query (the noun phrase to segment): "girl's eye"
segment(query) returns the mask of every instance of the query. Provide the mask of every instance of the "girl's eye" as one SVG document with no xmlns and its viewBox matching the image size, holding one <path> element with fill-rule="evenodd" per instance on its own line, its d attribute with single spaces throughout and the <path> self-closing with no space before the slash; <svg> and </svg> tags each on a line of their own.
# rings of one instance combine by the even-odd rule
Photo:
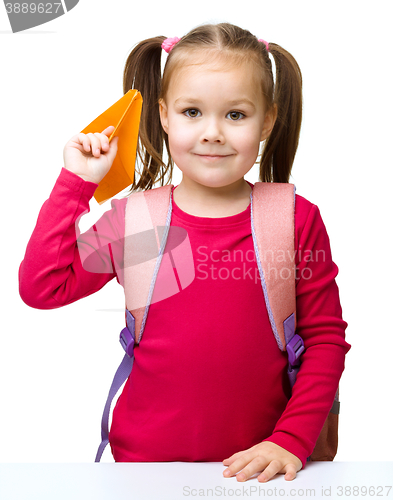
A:
<svg viewBox="0 0 393 500">
<path fill-rule="evenodd" d="M 228 113 L 227 117 L 231 118 L 230 119 L 230 120 L 237 121 L 243 118 L 244 118 L 245 115 L 243 113 L 235 111 L 232 111 Z"/>
<path fill-rule="evenodd" d="M 196 109 L 189 109 L 184 112 L 185 115 L 191 118 L 195 118 L 199 116 L 201 112 Z"/>
</svg>

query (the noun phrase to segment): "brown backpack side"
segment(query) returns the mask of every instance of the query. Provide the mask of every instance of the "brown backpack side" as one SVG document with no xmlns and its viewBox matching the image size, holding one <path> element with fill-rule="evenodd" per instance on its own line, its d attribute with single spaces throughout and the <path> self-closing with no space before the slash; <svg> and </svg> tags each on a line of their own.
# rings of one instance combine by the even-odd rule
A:
<svg viewBox="0 0 393 500">
<path fill-rule="evenodd" d="M 336 398 L 321 431 L 312 454 L 310 457 L 310 461 L 333 461 L 334 458 L 337 452 L 338 444 L 338 424 L 340 404 L 338 400 L 338 392 L 337 390 Z"/>
</svg>

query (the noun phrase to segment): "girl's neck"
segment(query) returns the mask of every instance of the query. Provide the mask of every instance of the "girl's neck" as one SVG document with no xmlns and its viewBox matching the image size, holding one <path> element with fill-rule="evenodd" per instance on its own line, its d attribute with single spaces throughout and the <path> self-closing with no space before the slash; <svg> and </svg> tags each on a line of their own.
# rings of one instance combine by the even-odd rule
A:
<svg viewBox="0 0 393 500">
<path fill-rule="evenodd" d="M 173 194 L 174 201 L 181 210 L 191 215 L 202 217 L 215 218 L 232 216 L 242 212 L 247 208 L 250 203 L 250 195 L 252 188 L 244 179 L 236 185 L 226 186 L 223 188 L 212 188 L 188 183 L 183 181 L 174 189 Z"/>
</svg>

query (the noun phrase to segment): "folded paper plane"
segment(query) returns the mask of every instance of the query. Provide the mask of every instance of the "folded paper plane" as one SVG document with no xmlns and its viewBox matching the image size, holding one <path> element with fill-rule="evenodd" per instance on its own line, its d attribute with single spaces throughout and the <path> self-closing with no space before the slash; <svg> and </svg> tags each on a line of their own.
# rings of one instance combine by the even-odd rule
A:
<svg viewBox="0 0 393 500">
<path fill-rule="evenodd" d="M 142 107 L 142 96 L 135 88 L 127 92 L 124 96 L 99 116 L 84 129 L 81 132 L 86 134 L 91 133 L 101 132 L 109 126 L 114 125 L 115 129 L 109 138 L 109 143 L 115 135 L 119 137 L 118 150 L 115 158 L 110 170 L 99 184 L 94 194 L 96 201 L 101 204 L 131 185 L 134 179 L 135 164 L 141 111 Z"/>
</svg>

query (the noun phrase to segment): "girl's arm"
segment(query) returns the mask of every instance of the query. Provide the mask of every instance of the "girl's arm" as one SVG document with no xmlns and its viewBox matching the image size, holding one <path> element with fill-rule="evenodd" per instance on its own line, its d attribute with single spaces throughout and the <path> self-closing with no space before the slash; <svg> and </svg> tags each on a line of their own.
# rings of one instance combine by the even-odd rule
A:
<svg viewBox="0 0 393 500">
<path fill-rule="evenodd" d="M 298 217 L 297 254 L 296 258 L 298 279 L 296 288 L 297 332 L 303 339 L 305 346 L 305 351 L 301 357 L 301 366 L 287 406 L 272 435 L 268 440 L 280 445 L 298 456 L 304 464 L 306 459 L 312 452 L 324 422 L 332 406 L 340 378 L 344 369 L 344 360 L 350 346 L 345 340 L 345 330 L 348 324 L 343 320 L 338 288 L 335 280 L 339 271 L 332 259 L 329 238 L 318 208 L 300 197 L 296 197 L 299 206 Z"/>
<path fill-rule="evenodd" d="M 258 445 L 238 453 L 224 461 L 224 465 L 230 466 L 223 475 L 230 476 L 242 470 L 238 477 L 239 481 L 248 479 L 256 472 L 265 470 L 258 479 L 264 482 L 280 472 L 285 474 L 285 479 L 292 480 L 312 452 L 324 422 L 331 408 L 340 378 L 344 368 L 344 357 L 350 346 L 345 340 L 345 331 L 347 324 L 343 321 L 338 289 L 335 280 L 339 270 L 332 260 L 328 235 L 317 207 L 297 195 L 296 200 L 296 258 L 298 279 L 296 288 L 297 332 L 303 339 L 306 348 L 301 358 L 302 363 L 289 401 L 271 436 Z"/>
<path fill-rule="evenodd" d="M 112 210 L 106 212 L 98 222 L 88 231 L 77 238 L 78 230 L 77 223 L 81 215 L 89 211 L 89 202 L 98 184 L 85 181 L 70 171 L 63 168 L 49 198 L 41 208 L 36 225 L 28 244 L 19 272 L 19 288 L 22 299 L 29 306 L 41 309 L 49 309 L 63 306 L 95 292 L 116 276 L 119 282 L 123 247 L 122 240 L 124 228 L 124 213 L 126 199 L 112 201 Z"/>
<path fill-rule="evenodd" d="M 77 222 L 81 215 L 89 211 L 89 201 L 100 181 L 110 169 L 117 152 L 117 136 L 109 145 L 109 136 L 114 131 L 112 125 L 101 133 L 91 134 L 77 134 L 68 141 L 64 149 L 64 159 L 65 165 L 48 200 L 44 204 L 40 212 L 37 223 L 27 247 L 26 253 L 19 272 L 20 294 L 25 303 L 33 307 L 45 309 L 63 306 L 97 291 L 116 275 L 114 257 L 122 259 L 122 240 L 124 228 L 124 214 L 122 210 L 125 200 L 113 203 L 113 210 L 107 212 L 93 228 L 77 239 Z"/>
</svg>

